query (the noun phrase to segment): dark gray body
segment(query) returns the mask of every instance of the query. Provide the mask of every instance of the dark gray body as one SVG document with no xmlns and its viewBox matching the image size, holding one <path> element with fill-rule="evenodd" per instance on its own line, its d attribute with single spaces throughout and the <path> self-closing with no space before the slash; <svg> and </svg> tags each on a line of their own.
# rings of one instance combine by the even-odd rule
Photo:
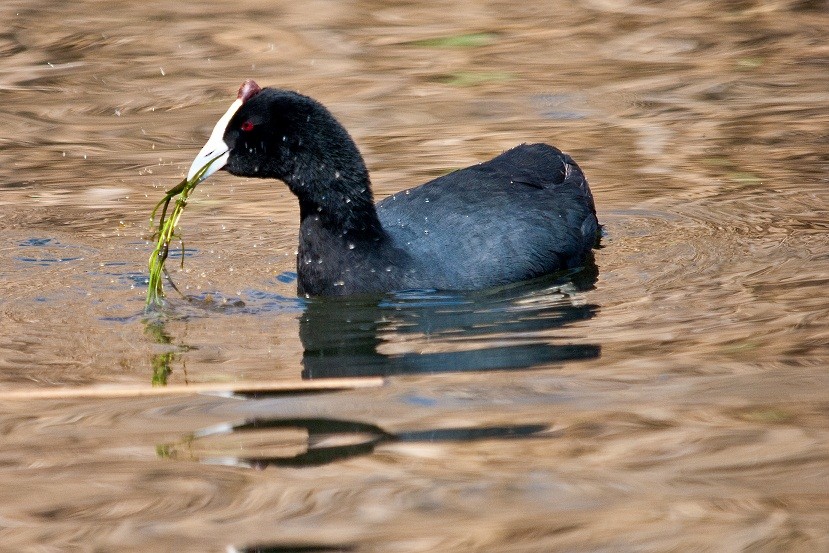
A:
<svg viewBox="0 0 829 553">
<path fill-rule="evenodd" d="M 362 239 L 328 233 L 317 217 L 304 217 L 301 225 L 298 264 L 300 292 L 312 295 L 337 295 L 409 289 L 475 289 L 515 282 L 582 265 L 597 239 L 598 225 L 592 196 L 583 173 L 569 156 L 546 144 L 520 145 L 487 162 L 451 173 L 416 188 L 396 193 L 375 205 L 384 232 L 382 236 Z"/>
</svg>

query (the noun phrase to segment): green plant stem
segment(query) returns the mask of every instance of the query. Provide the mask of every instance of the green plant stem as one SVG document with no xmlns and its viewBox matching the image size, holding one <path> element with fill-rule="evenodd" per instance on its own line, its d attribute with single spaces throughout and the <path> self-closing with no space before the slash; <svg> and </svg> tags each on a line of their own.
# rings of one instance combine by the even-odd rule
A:
<svg viewBox="0 0 829 553">
<path fill-rule="evenodd" d="M 152 210 L 150 219 L 152 224 L 159 209 L 162 207 L 158 227 L 152 237 L 157 239 L 155 248 L 149 259 L 149 278 L 146 303 L 147 310 L 162 306 L 164 302 L 163 281 L 164 265 L 169 253 L 170 242 L 177 236 L 175 229 L 178 225 L 189 196 L 201 180 L 208 167 L 220 156 L 209 160 L 191 179 L 185 179 L 180 183 L 166 192 L 164 197 Z M 175 203 L 168 219 L 167 215 L 169 204 L 175 197 Z M 182 267 L 184 254 L 182 241 Z"/>
</svg>

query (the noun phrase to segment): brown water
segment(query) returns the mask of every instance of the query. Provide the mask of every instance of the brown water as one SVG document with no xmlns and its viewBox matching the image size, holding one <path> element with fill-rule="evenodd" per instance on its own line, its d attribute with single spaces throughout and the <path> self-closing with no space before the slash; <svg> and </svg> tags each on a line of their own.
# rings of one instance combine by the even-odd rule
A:
<svg viewBox="0 0 829 553">
<path fill-rule="evenodd" d="M 829 551 L 829 6 L 823 1 L 684 2 L 620 0 L 528 2 L 126 2 L 119 0 L 62 3 L 7 0 L 0 7 L 0 252 L 0 384 L 3 390 L 83 385 L 281 380 L 348 375 L 389 375 L 383 388 L 305 396 L 247 398 L 210 396 L 125 399 L 6 401 L 0 404 L 0 549 L 12 551 L 506 551 Z M 523 141 L 547 141 L 574 155 L 589 177 L 606 232 L 594 269 L 575 277 L 468 295 L 403 294 L 363 303 L 296 300 L 293 274 L 298 215 L 294 200 L 282 184 L 218 175 L 196 189 L 182 222 L 188 259 L 173 276 L 195 305 L 174 297 L 166 320 L 150 325 L 143 317 L 149 211 L 165 190 L 177 183 L 242 81 L 250 76 L 265 84 L 297 89 L 323 101 L 350 130 L 367 158 L 378 198 L 490 156 Z"/>
</svg>

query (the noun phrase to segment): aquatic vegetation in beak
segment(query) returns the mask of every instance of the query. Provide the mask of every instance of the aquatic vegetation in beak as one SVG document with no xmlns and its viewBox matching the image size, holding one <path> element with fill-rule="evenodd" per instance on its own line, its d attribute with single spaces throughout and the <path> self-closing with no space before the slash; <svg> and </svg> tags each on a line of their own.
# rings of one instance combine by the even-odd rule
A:
<svg viewBox="0 0 829 553">
<path fill-rule="evenodd" d="M 190 178 L 186 178 L 175 187 L 167 191 L 164 198 L 156 205 L 151 214 L 151 225 L 160 207 L 162 208 L 158 226 L 151 239 L 156 239 L 156 246 L 149 259 L 149 277 L 146 301 L 146 310 L 163 305 L 164 294 L 163 289 L 162 273 L 166 274 L 165 263 L 168 256 L 170 243 L 174 238 L 181 238 L 175 231 L 187 202 L 189 195 L 204 178 L 211 166 L 221 155 L 210 159 L 200 168 L 191 174 Z M 167 216 L 169 204 L 175 197 L 175 202 L 171 213 Z M 182 241 L 182 267 L 184 259 Z"/>
</svg>

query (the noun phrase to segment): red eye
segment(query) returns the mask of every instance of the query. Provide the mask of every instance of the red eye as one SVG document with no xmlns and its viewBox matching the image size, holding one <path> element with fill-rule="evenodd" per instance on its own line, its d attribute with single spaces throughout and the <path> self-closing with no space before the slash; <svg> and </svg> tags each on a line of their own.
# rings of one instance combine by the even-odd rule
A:
<svg viewBox="0 0 829 553">
<path fill-rule="evenodd" d="M 250 121 L 245 121 L 240 127 L 242 131 L 247 132 L 252 131 L 254 128 L 254 124 Z"/>
</svg>

